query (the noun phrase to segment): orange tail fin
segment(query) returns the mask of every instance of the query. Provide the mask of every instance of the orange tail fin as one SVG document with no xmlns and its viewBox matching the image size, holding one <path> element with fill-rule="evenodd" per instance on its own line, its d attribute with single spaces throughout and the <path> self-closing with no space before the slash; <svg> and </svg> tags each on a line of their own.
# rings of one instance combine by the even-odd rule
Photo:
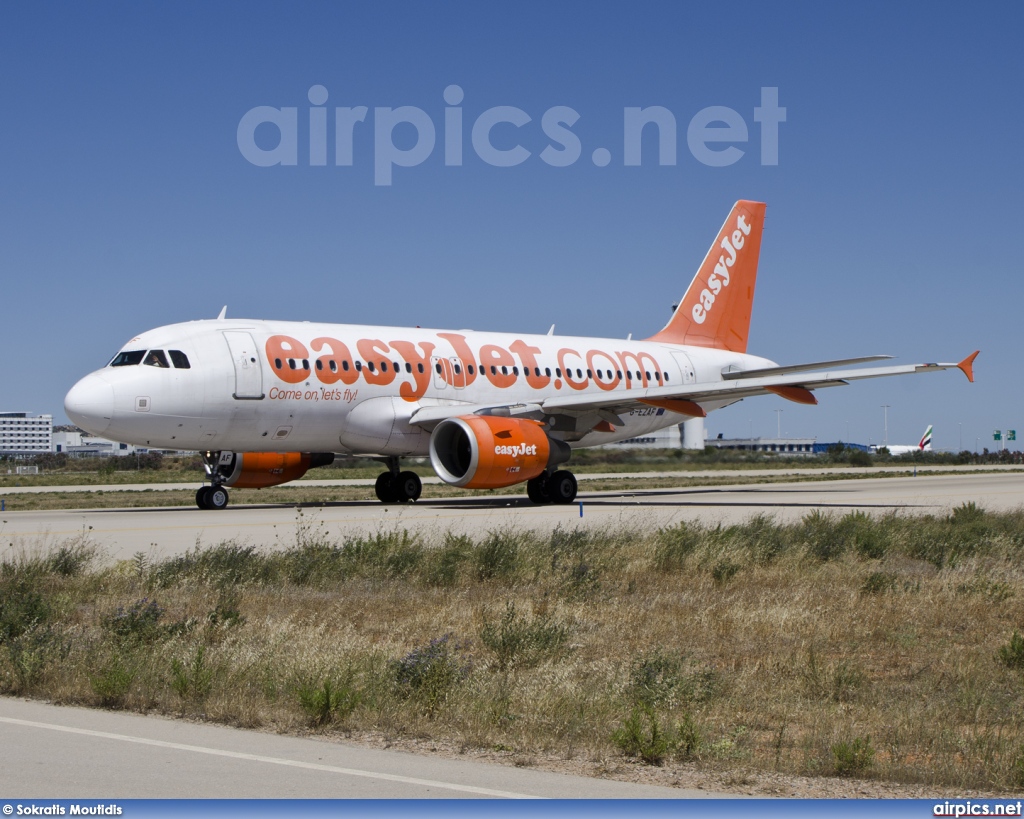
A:
<svg viewBox="0 0 1024 819">
<path fill-rule="evenodd" d="M 741 200 L 736 203 L 668 324 L 649 340 L 724 349 L 742 353 L 746 352 L 766 204 Z"/>
</svg>

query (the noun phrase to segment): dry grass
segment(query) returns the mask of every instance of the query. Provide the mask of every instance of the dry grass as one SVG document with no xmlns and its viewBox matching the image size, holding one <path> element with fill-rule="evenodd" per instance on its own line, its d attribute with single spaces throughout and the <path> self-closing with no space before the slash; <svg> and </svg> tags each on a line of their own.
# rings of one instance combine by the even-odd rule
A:
<svg viewBox="0 0 1024 819">
<path fill-rule="evenodd" d="M 743 526 L 708 528 L 687 524 L 651 533 L 556 530 L 548 536 L 503 529 L 478 540 L 448 535 L 427 542 L 402 531 L 329 543 L 308 525 L 290 550 L 267 552 L 228 543 L 148 566 L 143 558 L 102 567 L 87 542 L 69 543 L 46 555 L 11 554 L 0 567 L 0 690 L 68 702 L 191 715 L 232 724 L 288 731 L 371 731 L 392 737 L 424 737 L 466 748 L 501 749 L 523 759 L 552 754 L 598 761 L 633 756 L 658 764 L 722 771 L 764 770 L 809 775 L 844 775 L 996 792 L 1024 788 L 1024 675 L 1012 635 L 1024 627 L 1024 512 L 995 515 L 965 505 L 947 517 L 812 516 L 786 527 L 760 517 Z"/>
</svg>

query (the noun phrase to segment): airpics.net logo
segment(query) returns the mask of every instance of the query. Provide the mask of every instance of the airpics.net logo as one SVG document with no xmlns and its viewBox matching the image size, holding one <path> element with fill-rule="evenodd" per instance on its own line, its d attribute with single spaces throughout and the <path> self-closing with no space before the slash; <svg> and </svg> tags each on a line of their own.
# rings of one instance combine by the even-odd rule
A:
<svg viewBox="0 0 1024 819">
<path fill-rule="evenodd" d="M 306 165 L 348 167 L 367 160 L 355 148 L 369 143 L 363 132 L 372 128 L 372 158 L 375 186 L 392 186 L 395 169 L 420 166 L 432 156 L 439 141 L 443 143 L 444 166 L 457 168 L 474 160 L 466 158 L 466 136 L 475 157 L 486 165 L 503 168 L 515 167 L 534 159 L 534 153 L 520 143 L 536 141 L 534 132 L 525 137 L 526 129 L 538 127 L 532 115 L 515 106 L 495 106 L 476 113 L 464 107 L 465 93 L 459 85 L 449 85 L 443 92 L 444 109 L 437 112 L 438 127 L 430 113 L 416 106 L 374 107 L 371 115 L 369 106 L 337 106 L 329 118 L 329 91 L 321 84 L 308 89 L 308 128 L 305 110 L 300 131 L 300 107 L 257 106 L 247 111 L 239 122 L 235 139 L 244 159 L 258 167 Z M 779 125 L 786 121 L 786 108 L 778 106 L 778 87 L 761 87 L 760 104 L 752 110 L 753 129 L 741 112 L 726 106 L 704 107 L 689 119 L 685 132 L 686 147 L 697 162 L 710 167 L 727 167 L 740 161 L 750 148 L 752 130 L 756 131 L 762 167 L 779 164 Z M 655 162 L 655 158 L 644 156 L 643 134 L 656 132 L 656 161 L 659 166 L 676 166 L 679 126 L 675 113 L 662 105 L 622 109 L 622 151 L 618 158 L 607 146 L 590 149 L 589 158 L 596 167 L 605 167 L 618 159 L 626 168 Z M 535 154 L 538 161 L 555 168 L 572 166 L 584 156 L 584 145 L 573 129 L 582 116 L 570 106 L 552 106 L 540 115 L 539 130 L 547 144 Z"/>
</svg>

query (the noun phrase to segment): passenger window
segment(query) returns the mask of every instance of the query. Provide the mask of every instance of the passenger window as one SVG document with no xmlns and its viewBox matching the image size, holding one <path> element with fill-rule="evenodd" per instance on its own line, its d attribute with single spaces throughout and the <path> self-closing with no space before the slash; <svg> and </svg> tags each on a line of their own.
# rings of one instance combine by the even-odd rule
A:
<svg viewBox="0 0 1024 819">
<path fill-rule="evenodd" d="M 110 367 L 131 366 L 140 364 L 145 356 L 145 349 L 139 351 L 119 352 L 110 363 Z"/>
<path fill-rule="evenodd" d="M 388 370 L 388 362 L 384 361 L 382 361 L 380 365 L 381 371 L 383 372 L 387 372 Z"/>
<path fill-rule="evenodd" d="M 588 378 L 592 378 L 592 372 L 588 367 L 587 372 L 587 376 Z"/>
<path fill-rule="evenodd" d="M 310 370 L 310 366 L 308 360 L 304 359 L 302 363 L 303 363 L 303 368 L 306 372 Z"/>
<path fill-rule="evenodd" d="M 180 369 L 190 369 L 190 364 L 188 358 L 181 350 L 170 350 L 169 353 L 173 367 Z"/>
<path fill-rule="evenodd" d="M 375 372 L 375 367 L 374 362 L 370 361 L 366 364 L 367 368 L 371 373 Z"/>
<path fill-rule="evenodd" d="M 622 378 L 622 374 L 621 370 L 616 370 L 616 374 L 618 379 L 621 380 Z"/>
<path fill-rule="evenodd" d="M 362 362 L 357 360 L 354 365 L 357 372 L 361 372 L 362 368 Z"/>
<path fill-rule="evenodd" d="M 143 363 L 148 366 L 163 368 L 170 368 L 164 351 L 160 350 L 151 350 L 147 355 Z"/>
<path fill-rule="evenodd" d="M 440 362 L 435 363 L 435 370 L 437 374 L 441 374 L 442 372 L 442 366 Z"/>
<path fill-rule="evenodd" d="M 556 367 L 555 373 L 556 371 L 556 376 L 560 378 L 562 375 L 560 368 Z"/>
<path fill-rule="evenodd" d="M 545 368 L 545 373 L 547 377 L 550 377 L 551 376 L 551 372 L 550 368 Z"/>
<path fill-rule="evenodd" d="M 454 366 L 454 370 L 455 374 L 461 374 L 461 369 L 460 365 L 456 363 Z"/>
<path fill-rule="evenodd" d="M 316 368 L 318 371 L 322 371 L 323 367 L 322 359 L 318 359 L 316 362 Z"/>
<path fill-rule="evenodd" d="M 467 370 L 469 375 L 473 375 L 474 373 L 474 367 L 472 364 L 467 366 Z"/>
<path fill-rule="evenodd" d="M 350 366 L 348 360 L 343 360 L 342 365 L 343 370 L 347 372 L 348 370 L 349 372 Z"/>
<path fill-rule="evenodd" d="M 417 368 L 419 373 L 424 373 L 424 366 L 422 363 L 418 363 Z"/>
<path fill-rule="evenodd" d="M 516 376 L 520 375 L 519 374 L 518 368 L 519 367 L 515 366 L 513 368 L 513 374 Z"/>
<path fill-rule="evenodd" d="M 401 368 L 398 362 L 393 362 L 394 372 L 398 373 L 401 372 Z"/>
<path fill-rule="evenodd" d="M 296 363 L 294 359 L 288 359 L 288 365 L 291 370 L 295 370 L 296 368 Z"/>
<path fill-rule="evenodd" d="M 408 373 L 412 373 L 412 368 L 411 364 L 407 362 L 405 365 L 406 372 Z"/>
<path fill-rule="evenodd" d="M 275 358 L 274 363 L 276 369 L 278 370 L 282 369 L 282 363 L 280 358 Z"/>
<path fill-rule="evenodd" d="M 332 372 L 337 372 L 337 362 L 333 359 L 332 358 L 329 362 L 329 367 Z"/>
<path fill-rule="evenodd" d="M 664 380 L 666 383 L 669 381 L 669 376 L 667 372 L 666 372 L 663 374 Z"/>
</svg>

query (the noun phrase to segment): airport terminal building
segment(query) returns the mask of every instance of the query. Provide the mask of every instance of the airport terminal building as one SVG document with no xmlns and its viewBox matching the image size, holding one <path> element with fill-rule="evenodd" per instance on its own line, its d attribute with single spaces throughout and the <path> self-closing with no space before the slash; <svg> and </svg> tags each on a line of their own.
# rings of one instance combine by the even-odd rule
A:
<svg viewBox="0 0 1024 819">
<path fill-rule="evenodd" d="M 0 457 L 31 458 L 51 451 L 53 423 L 52 414 L 38 415 L 22 412 L 0 412 Z"/>
</svg>

